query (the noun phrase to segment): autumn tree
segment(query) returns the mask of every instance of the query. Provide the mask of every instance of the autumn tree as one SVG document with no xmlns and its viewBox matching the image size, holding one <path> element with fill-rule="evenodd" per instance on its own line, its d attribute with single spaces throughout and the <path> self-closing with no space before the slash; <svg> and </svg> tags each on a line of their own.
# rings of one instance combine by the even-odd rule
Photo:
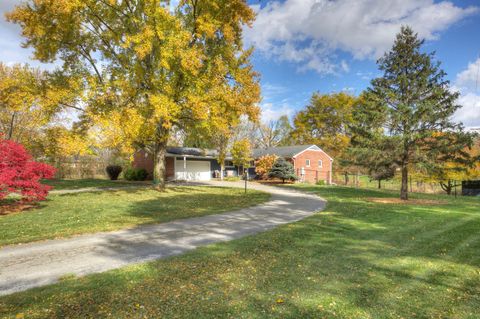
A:
<svg viewBox="0 0 480 319">
<path fill-rule="evenodd" d="M 287 146 L 291 144 L 290 140 L 291 138 L 292 127 L 289 120 L 288 116 L 284 115 L 276 120 L 272 120 L 267 123 L 261 123 L 258 128 L 259 134 L 259 142 L 261 148 L 266 148 L 280 146 Z"/>
<path fill-rule="evenodd" d="M 259 85 L 250 62 L 251 50 L 244 50 L 242 40 L 242 29 L 244 25 L 250 25 L 254 18 L 254 13 L 244 0 L 181 0 L 174 9 L 168 0 L 115 1 L 77 0 L 54 1 L 46 0 L 36 0 L 20 4 L 8 16 L 9 20 L 21 25 L 26 47 L 34 48 L 34 57 L 43 62 L 63 61 L 62 75 L 68 78 L 81 78 L 84 90 L 83 111 L 93 117 L 107 117 L 114 112 L 127 119 L 120 127 L 128 142 L 152 146 L 154 157 L 154 182 L 163 188 L 165 181 L 165 158 L 167 144 L 174 127 L 186 129 L 202 122 L 220 127 L 243 115 L 253 118 L 258 117 Z"/>
<path fill-rule="evenodd" d="M 231 151 L 232 160 L 233 164 L 237 166 L 240 169 L 240 167 L 244 168 L 244 169 L 249 167 L 250 166 L 250 162 L 253 160 L 251 151 L 251 147 L 250 143 L 247 139 L 244 139 L 234 142 Z M 240 170 L 239 172 L 240 175 Z"/>
<path fill-rule="evenodd" d="M 433 53 L 428 54 L 421 51 L 424 41 L 419 39 L 410 27 L 402 27 L 391 50 L 378 60 L 379 69 L 383 72 L 383 76 L 372 80 L 371 85 L 364 96 L 363 105 L 357 108 L 357 120 L 353 126 L 357 147 L 372 151 L 376 150 L 381 151 L 377 145 L 383 146 L 385 140 L 396 147 L 389 150 L 388 156 L 401 170 L 401 182 L 400 196 L 403 200 L 408 200 L 408 171 L 410 166 L 434 166 L 447 161 L 455 161 L 468 157 L 464 149 L 472 144 L 471 135 L 463 133 L 461 124 L 452 122 L 451 118 L 455 111 L 461 106 L 457 104 L 458 93 L 452 93 L 449 88 L 449 83 L 445 78 L 445 72 L 440 69 L 440 63 L 435 61 Z M 377 141 L 383 142 L 378 145 Z"/>
<path fill-rule="evenodd" d="M 57 125 L 46 128 L 42 133 L 42 137 L 39 144 L 39 148 L 41 148 L 43 156 L 53 162 L 57 162 L 68 157 L 77 156 L 91 155 L 94 153 L 91 147 L 92 145 L 90 140 L 86 136 L 60 125 Z"/>
<path fill-rule="evenodd" d="M 268 176 L 268 174 L 278 158 L 279 157 L 273 154 L 271 155 L 265 155 L 259 158 L 255 161 L 255 171 L 258 176 L 262 179 L 266 179 Z"/>
<path fill-rule="evenodd" d="M 5 133 L 4 138 L 12 140 L 24 144 L 28 144 L 37 135 L 40 128 L 49 122 L 52 114 L 43 108 L 42 102 L 42 82 L 44 79 L 44 74 L 38 70 L 25 65 L 18 65 L 8 66 L 0 62 L 0 132 Z"/>
<path fill-rule="evenodd" d="M 17 194 L 21 196 L 22 200 L 30 202 L 44 200 L 48 194 L 48 192 L 51 188 L 50 186 L 41 184 L 41 179 L 48 179 L 53 177 L 55 172 L 54 168 L 46 164 L 33 161 L 31 156 L 22 145 L 9 140 L 5 140 L 0 134 L 0 201 L 11 194 Z"/>
<path fill-rule="evenodd" d="M 355 97 L 342 92 L 343 93 L 326 94 L 314 93 L 311 98 L 309 103 L 306 108 L 297 113 L 294 119 L 294 127 L 291 136 L 296 143 L 303 144 L 316 144 L 331 154 L 338 158 L 347 147 L 350 141 L 349 126 L 352 122 L 352 111 L 356 104 L 357 100 Z"/>
<path fill-rule="evenodd" d="M 463 158 L 456 158 L 439 161 L 437 165 L 429 166 L 422 170 L 425 177 L 429 180 L 433 182 L 439 183 L 440 187 L 449 195 L 451 194 L 453 189 L 458 186 L 460 181 L 476 179 L 480 177 L 480 141 L 477 141 L 472 147 L 463 150 L 469 154 L 469 156 L 466 160 Z"/>
</svg>

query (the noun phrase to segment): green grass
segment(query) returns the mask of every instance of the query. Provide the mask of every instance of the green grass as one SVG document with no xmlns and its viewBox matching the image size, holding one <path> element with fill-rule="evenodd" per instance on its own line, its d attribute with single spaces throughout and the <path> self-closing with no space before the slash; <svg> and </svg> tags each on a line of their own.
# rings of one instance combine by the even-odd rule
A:
<svg viewBox="0 0 480 319">
<path fill-rule="evenodd" d="M 121 180 L 114 181 L 106 179 L 54 179 L 52 180 L 44 180 L 43 183 L 48 185 L 53 186 L 53 190 L 75 190 L 85 188 L 102 188 L 121 187 L 126 186 L 147 185 L 152 183 L 147 181 L 143 182 L 136 182 Z"/>
<path fill-rule="evenodd" d="M 207 187 L 170 187 L 163 193 L 150 189 L 123 190 L 57 195 L 50 195 L 46 201 L 40 203 L 38 208 L 5 216 L 0 216 L 0 245 L 15 244 L 54 238 L 71 236 L 77 234 L 116 230 L 142 224 L 160 223 L 178 219 L 209 215 L 257 204 L 268 199 L 268 194 L 251 190 L 245 195 L 242 189 Z"/>
<path fill-rule="evenodd" d="M 443 196 L 412 195 L 416 197 L 448 200 L 448 204 L 440 206 L 421 206 L 378 204 L 365 201 L 368 197 L 397 197 L 394 193 L 338 187 L 295 186 L 319 194 L 329 200 L 326 210 L 302 221 L 260 234 L 226 243 L 211 245 L 180 256 L 80 278 L 67 279 L 58 284 L 0 298 L 0 312 L 9 318 L 21 313 L 28 318 L 297 318 L 478 318 L 480 306 L 480 205 L 479 199 L 465 198 L 454 199 Z"/>
</svg>

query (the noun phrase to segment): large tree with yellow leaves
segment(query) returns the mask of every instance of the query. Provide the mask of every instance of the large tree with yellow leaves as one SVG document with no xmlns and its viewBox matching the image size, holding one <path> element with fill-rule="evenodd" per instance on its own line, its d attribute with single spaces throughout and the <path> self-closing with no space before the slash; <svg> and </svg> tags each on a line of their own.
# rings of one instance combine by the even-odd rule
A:
<svg viewBox="0 0 480 319">
<path fill-rule="evenodd" d="M 167 0 L 32 0 L 19 5 L 8 16 L 9 20 L 21 25 L 26 47 L 34 48 L 34 57 L 42 62 L 63 61 L 61 76 L 70 79 L 78 79 L 85 91 L 82 103 L 75 105 L 91 118 L 114 118 L 123 120 L 116 123 L 130 143 L 153 145 L 155 160 L 154 177 L 160 188 L 164 186 L 164 157 L 168 140 L 174 127 L 186 129 L 200 125 L 210 126 L 213 130 L 220 131 L 244 114 L 254 119 L 258 118 L 259 85 L 249 60 L 251 51 L 242 49 L 242 28 L 253 21 L 254 13 L 244 0 L 183 0 L 175 7 Z"/>
</svg>

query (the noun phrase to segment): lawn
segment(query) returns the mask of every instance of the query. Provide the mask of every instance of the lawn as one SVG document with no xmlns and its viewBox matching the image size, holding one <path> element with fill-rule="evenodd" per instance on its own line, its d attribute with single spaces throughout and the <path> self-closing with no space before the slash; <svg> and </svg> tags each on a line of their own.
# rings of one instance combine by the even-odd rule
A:
<svg viewBox="0 0 480 319">
<path fill-rule="evenodd" d="M 51 180 L 44 180 L 43 183 L 48 185 L 53 186 L 53 190 L 75 190 L 85 188 L 109 188 L 113 187 L 134 186 L 138 186 L 151 184 L 151 181 L 139 182 L 122 180 L 118 180 L 114 181 L 106 179 L 53 179 Z"/>
<path fill-rule="evenodd" d="M 416 195 L 411 197 L 446 200 L 448 204 L 419 206 L 372 203 L 366 200 L 371 197 L 394 197 L 394 193 L 338 187 L 295 186 L 321 195 L 329 201 L 326 210 L 302 221 L 260 234 L 229 242 L 208 246 L 180 256 L 79 278 L 68 278 L 57 284 L 0 298 L 0 312 L 11 317 L 21 314 L 28 318 L 217 318 L 477 318 L 480 303 L 480 200 L 472 198 L 448 198 L 444 196 Z"/>
<path fill-rule="evenodd" d="M 128 189 L 122 190 L 56 195 L 51 194 L 46 201 L 40 203 L 39 207 L 26 211 L 0 217 L 0 246 L 70 236 L 77 234 L 116 230 L 143 224 L 160 223 L 178 219 L 203 216 L 258 204 L 269 199 L 269 194 L 251 190 L 245 195 L 242 189 L 212 187 L 170 187 L 162 193 L 152 189 Z"/>
</svg>

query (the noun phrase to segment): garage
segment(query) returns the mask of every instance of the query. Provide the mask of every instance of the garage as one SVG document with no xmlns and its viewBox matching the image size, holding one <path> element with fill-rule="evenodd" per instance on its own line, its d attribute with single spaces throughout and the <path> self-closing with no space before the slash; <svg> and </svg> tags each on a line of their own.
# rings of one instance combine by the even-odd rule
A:
<svg viewBox="0 0 480 319">
<path fill-rule="evenodd" d="M 211 172 L 211 161 L 193 160 L 175 159 L 175 180 L 200 181 L 206 181 L 210 180 L 212 175 Z"/>
</svg>

